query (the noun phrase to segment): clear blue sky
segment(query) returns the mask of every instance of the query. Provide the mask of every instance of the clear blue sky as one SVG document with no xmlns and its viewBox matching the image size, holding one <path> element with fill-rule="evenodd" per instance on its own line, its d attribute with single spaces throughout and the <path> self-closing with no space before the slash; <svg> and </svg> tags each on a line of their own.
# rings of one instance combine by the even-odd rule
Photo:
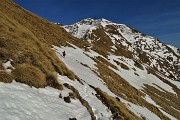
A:
<svg viewBox="0 0 180 120">
<path fill-rule="evenodd" d="M 130 26 L 144 33 L 158 38 L 163 42 L 167 44 L 170 44 L 179 48 L 180 48 L 180 0 L 13 0 L 17 3 L 23 7 L 36 14 L 53 22 L 58 22 L 64 24 L 72 24 L 86 18 L 104 18 L 113 22 L 118 23 L 125 24 Z"/>
</svg>

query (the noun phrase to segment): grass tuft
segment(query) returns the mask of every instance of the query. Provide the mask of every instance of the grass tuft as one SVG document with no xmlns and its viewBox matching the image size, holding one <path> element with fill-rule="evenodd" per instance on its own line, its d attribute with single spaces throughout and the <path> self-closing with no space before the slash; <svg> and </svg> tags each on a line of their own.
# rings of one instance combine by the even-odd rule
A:
<svg viewBox="0 0 180 120">
<path fill-rule="evenodd" d="M 3 70 L 4 68 L 2 64 L 2 61 L 0 59 L 0 70 Z"/>
<path fill-rule="evenodd" d="M 57 80 L 57 73 L 55 72 L 51 73 L 48 73 L 47 77 L 46 75 L 47 84 L 48 86 L 61 90 L 63 90 L 63 85 L 59 84 Z"/>
<path fill-rule="evenodd" d="M 3 70 L 0 70 L 0 82 L 9 83 L 11 83 L 13 81 L 13 77 L 12 74 L 9 74 Z"/>
<path fill-rule="evenodd" d="M 15 75 L 15 80 L 18 82 L 24 83 L 30 86 L 33 86 L 37 88 L 43 87 L 47 86 L 47 84 L 45 76 L 43 72 L 36 67 L 26 63 L 22 63 L 24 64 L 19 64 L 18 67 L 17 65 L 15 70 L 13 70 L 14 77 Z"/>
</svg>

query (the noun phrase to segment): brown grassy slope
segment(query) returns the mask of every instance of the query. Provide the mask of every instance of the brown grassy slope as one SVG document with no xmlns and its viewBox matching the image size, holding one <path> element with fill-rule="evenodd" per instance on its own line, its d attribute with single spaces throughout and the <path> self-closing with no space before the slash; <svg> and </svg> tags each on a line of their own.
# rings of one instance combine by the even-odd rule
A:
<svg viewBox="0 0 180 120">
<path fill-rule="evenodd" d="M 96 95 L 98 99 L 99 98 L 111 111 L 113 115 L 113 117 L 112 115 L 113 119 L 118 120 L 138 120 L 142 118 L 137 117 L 135 114 L 128 110 L 124 104 L 120 101 L 119 101 L 113 97 L 110 96 L 106 93 L 102 91 L 98 88 L 94 88 L 93 86 L 94 91 L 95 89 L 97 93 Z"/>
<path fill-rule="evenodd" d="M 62 75 L 66 75 L 73 80 L 75 77 L 74 73 L 69 70 L 64 64 L 64 63 L 59 60 L 55 54 L 49 47 L 54 44 L 57 45 L 65 45 L 68 43 L 64 42 L 75 38 L 70 36 L 62 29 L 58 26 L 51 23 L 27 11 L 9 0 L 0 0 L 0 55 L 0 60 L 3 62 L 9 59 L 13 59 L 13 66 L 17 67 L 21 64 L 25 63 L 32 66 L 33 68 L 41 71 L 44 75 L 46 80 L 44 84 L 40 86 L 42 83 L 35 83 L 37 82 L 31 83 L 36 87 L 44 87 L 45 84 L 49 85 L 53 87 L 60 88 L 54 76 L 55 71 Z M 21 74 L 24 73 L 18 73 L 15 68 L 13 72 L 15 79 L 18 79 L 16 73 Z M 79 46 L 85 46 L 79 42 Z M 22 79 L 28 79 L 28 75 L 26 77 Z M 33 73 L 33 70 L 28 72 Z M 22 72 L 24 70 L 19 70 Z"/>
<path fill-rule="evenodd" d="M 180 107 L 180 103 L 179 105 L 180 98 L 177 96 L 165 90 L 158 86 L 156 87 L 158 87 L 163 91 L 161 91 L 154 87 L 149 85 L 145 85 L 144 91 L 150 96 L 151 96 L 152 99 L 160 106 L 161 106 L 164 111 L 177 118 L 178 119 L 180 119 L 180 115 L 179 117 L 180 111 L 179 113 Z M 163 99 L 163 103 L 162 101 Z"/>
<path fill-rule="evenodd" d="M 106 31 L 102 28 L 99 29 L 91 31 L 93 32 L 93 33 L 91 37 L 90 38 L 92 41 L 93 47 L 92 49 L 102 55 L 107 58 L 107 54 L 108 56 L 110 51 L 111 51 L 111 47 L 113 44 L 111 40 L 108 36 L 104 31 Z M 94 34 L 96 35 L 93 35 Z"/>
<path fill-rule="evenodd" d="M 11 83 L 13 79 L 13 76 L 10 74 L 9 74 L 3 70 L 0 70 L 0 82 L 9 83 Z"/>
<path fill-rule="evenodd" d="M 169 119 L 158 109 L 158 108 L 153 105 L 149 103 L 145 100 L 143 98 L 144 94 L 140 91 L 136 89 L 132 86 L 125 80 L 120 76 L 112 70 L 108 68 L 105 64 L 100 62 L 99 60 L 95 59 L 94 60 L 96 61 L 97 65 L 96 65 L 98 69 L 96 70 L 98 71 L 93 71 L 101 78 L 102 78 L 110 90 L 115 94 L 119 96 L 128 101 L 140 106 L 145 107 L 154 113 L 162 119 L 167 120 Z"/>
<path fill-rule="evenodd" d="M 7 15 L 18 22 L 19 23 L 27 28 L 37 37 L 39 41 L 46 43 L 49 45 L 67 45 L 67 42 L 71 42 L 76 43 L 79 47 L 83 47 L 86 43 L 81 40 L 77 39 L 66 32 L 63 28 L 59 27 L 59 25 L 56 25 L 34 14 L 17 5 L 17 4 L 12 3 L 11 0 L 0 0 L 1 4 L 1 10 Z"/>
<path fill-rule="evenodd" d="M 121 34 L 117 32 L 117 31 L 113 25 L 109 25 L 109 26 L 106 27 L 108 28 L 100 28 L 92 31 L 92 33 L 90 37 L 90 38 L 92 41 L 93 46 L 92 48 L 93 50 L 107 58 L 107 57 L 109 54 L 110 53 L 114 54 L 118 56 L 122 56 L 132 59 L 133 57 L 133 53 L 128 50 L 127 47 L 123 46 L 122 43 L 120 43 L 117 39 L 118 43 L 119 44 L 115 44 L 115 47 L 118 48 L 114 51 L 112 51 L 112 47 L 114 44 L 111 39 L 106 33 L 107 31 L 110 34 L 114 34 L 119 35 L 124 39 Z M 132 44 L 128 43 L 126 44 L 130 45 Z M 107 29 L 109 28 L 114 28 L 112 29 Z"/>
</svg>

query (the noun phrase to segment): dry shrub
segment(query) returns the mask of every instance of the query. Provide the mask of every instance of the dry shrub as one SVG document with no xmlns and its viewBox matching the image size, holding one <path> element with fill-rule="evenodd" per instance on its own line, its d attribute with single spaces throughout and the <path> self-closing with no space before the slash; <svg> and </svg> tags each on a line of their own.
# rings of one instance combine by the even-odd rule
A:
<svg viewBox="0 0 180 120">
<path fill-rule="evenodd" d="M 97 94 L 96 93 L 97 98 L 99 98 L 102 102 L 103 103 L 110 109 L 113 115 L 113 117 L 112 115 L 113 119 L 117 120 L 122 119 L 127 119 L 136 120 L 140 120 L 140 118 L 136 116 L 136 115 L 126 108 L 126 107 L 121 101 L 116 99 L 116 98 L 110 96 L 106 93 L 101 90 L 102 89 L 92 87 L 96 90 Z"/>
<path fill-rule="evenodd" d="M 30 86 L 33 86 L 37 88 L 44 87 L 47 85 L 47 84 L 44 73 L 43 72 L 39 70 L 40 69 L 36 67 L 25 63 L 17 65 L 15 71 L 14 69 L 13 73 L 15 77 L 15 80 L 18 82 L 24 83 Z"/>
<path fill-rule="evenodd" d="M 59 74 L 67 76 L 69 79 L 74 80 L 75 80 L 76 76 L 75 76 L 74 72 L 73 72 L 66 67 L 64 63 L 59 60 L 55 62 L 54 61 L 53 65 L 55 69 Z"/>
<path fill-rule="evenodd" d="M 143 66 L 137 61 L 133 61 L 135 62 L 134 65 L 138 68 L 142 70 L 144 70 Z"/>
<path fill-rule="evenodd" d="M 117 66 L 114 65 L 105 59 L 99 56 L 95 58 L 104 64 L 113 68 L 117 70 L 118 70 Z"/>
<path fill-rule="evenodd" d="M 126 69 L 124 70 L 129 70 L 129 67 L 126 65 L 122 63 L 120 63 L 121 68 Z"/>
<path fill-rule="evenodd" d="M 59 84 L 57 80 L 57 73 L 53 72 L 54 73 L 48 73 L 46 76 L 47 85 L 54 88 L 61 90 L 63 90 L 63 85 Z"/>
<path fill-rule="evenodd" d="M 147 53 L 143 52 L 144 53 L 139 53 L 139 57 L 140 59 L 143 63 L 147 63 L 150 64 L 151 63 L 149 59 L 149 55 L 148 57 Z"/>
<path fill-rule="evenodd" d="M 4 68 L 2 64 L 3 64 L 1 60 L 0 61 L 0 70 L 3 70 Z"/>
<path fill-rule="evenodd" d="M 10 58 L 10 55 L 7 49 L 3 48 L 0 48 L 0 60 L 2 60 Z"/>
<path fill-rule="evenodd" d="M 76 95 L 74 92 L 70 92 L 69 95 L 70 98 L 75 99 Z"/>
<path fill-rule="evenodd" d="M 0 82 L 9 83 L 11 83 L 13 79 L 13 76 L 10 74 L 6 73 L 6 71 L 2 70 L 0 70 Z"/>
<path fill-rule="evenodd" d="M 118 65 L 120 65 L 120 62 L 116 60 L 113 59 L 114 62 Z"/>
<path fill-rule="evenodd" d="M 66 103 L 70 103 L 71 101 L 70 97 L 68 96 L 63 98 Z"/>
<path fill-rule="evenodd" d="M 81 62 L 79 63 L 85 67 L 89 68 L 89 66 L 88 65 Z"/>
<path fill-rule="evenodd" d="M 132 59 L 133 57 L 133 53 L 130 51 L 124 46 L 120 44 L 121 45 L 116 45 L 114 46 L 118 49 L 116 50 L 115 50 L 114 54 L 118 56 L 123 56 L 127 58 Z"/>
</svg>

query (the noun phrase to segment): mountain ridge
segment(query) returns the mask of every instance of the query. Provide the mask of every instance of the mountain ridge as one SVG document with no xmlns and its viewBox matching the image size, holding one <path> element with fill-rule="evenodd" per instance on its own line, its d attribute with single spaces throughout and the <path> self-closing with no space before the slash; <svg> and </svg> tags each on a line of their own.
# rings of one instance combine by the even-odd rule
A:
<svg viewBox="0 0 180 120">
<path fill-rule="evenodd" d="M 133 90 L 140 89 L 144 89 L 143 93 L 145 92 L 147 94 L 157 102 L 160 101 L 161 97 L 155 96 L 153 95 L 155 91 L 161 94 L 160 89 L 167 92 L 167 97 L 170 91 L 174 94 L 174 90 L 179 97 L 179 92 L 180 92 L 178 83 L 179 79 L 180 62 L 179 60 L 180 56 L 177 48 L 174 49 L 165 44 L 160 42 L 160 40 L 144 34 L 134 29 L 122 24 L 113 23 L 107 20 L 102 19 L 96 20 L 90 19 L 86 19 L 71 25 L 67 26 L 63 26 L 69 33 L 79 38 L 84 41 L 88 41 L 90 45 L 87 47 L 90 49 L 89 52 L 91 51 L 97 52 L 97 56 L 92 58 L 96 63 L 96 67 L 97 71 L 95 73 L 105 82 L 109 89 L 119 96 L 125 99 L 120 93 L 120 91 L 114 90 L 114 87 L 119 90 L 123 93 L 127 95 L 127 91 L 123 88 L 110 82 L 113 79 L 116 84 L 120 84 L 124 83 L 128 86 L 133 86 L 126 89 L 131 90 L 130 96 L 136 97 L 143 94 L 138 93 L 139 95 L 132 94 Z M 150 109 L 146 102 L 143 105 Z M 166 83 L 164 88 L 161 82 Z M 167 91 L 169 85 L 173 90 L 168 89 Z M 142 105 L 143 102 L 138 98 L 142 103 L 137 102 Z M 154 91 L 150 94 L 149 93 L 150 91 Z M 128 83 L 122 81 L 124 80 L 128 82 Z M 160 104 L 165 107 L 166 105 Z M 94 69 L 91 66 L 90 69 Z M 130 101 L 134 101 L 132 98 Z M 110 85 L 113 84 L 113 86 Z"/>
<path fill-rule="evenodd" d="M 0 114 L 3 120 L 10 119 L 40 119 L 47 120 L 51 119 L 76 120 L 93 119 L 114 120 L 129 119 L 138 120 L 142 119 L 159 120 L 180 119 L 179 116 L 180 107 L 179 103 L 180 99 L 180 84 L 178 79 L 179 73 L 179 54 L 173 51 L 173 47 L 168 47 L 157 40 L 121 24 L 121 26 L 104 19 L 102 19 L 92 24 L 88 23 L 94 19 L 86 20 L 73 29 L 75 33 L 79 32 L 77 28 L 83 27 L 78 35 L 83 38 L 77 38 L 66 32 L 62 26 L 55 24 L 35 15 L 9 0 L 0 0 L 0 62 L 0 95 L 2 99 L 0 99 Z M 63 57 L 62 52 L 66 50 L 66 56 Z M 101 21 L 104 22 L 102 26 L 100 25 Z M 153 53 L 153 48 L 156 51 Z"/>
<path fill-rule="evenodd" d="M 172 65 L 177 64 L 178 67 L 180 64 L 180 58 L 179 49 L 174 47 L 170 47 L 167 45 L 161 42 L 156 38 L 154 38 L 150 36 L 148 36 L 138 31 L 123 24 L 119 24 L 113 23 L 109 21 L 104 19 L 100 19 L 96 20 L 88 18 L 81 21 L 72 25 L 66 26 L 63 27 L 70 33 L 76 37 L 82 39 L 87 39 L 87 41 L 91 42 L 93 41 L 90 40 L 95 39 L 96 41 L 102 36 L 98 36 L 99 38 L 92 38 L 97 33 L 93 34 L 92 32 L 98 29 L 104 29 L 104 35 L 106 35 L 111 39 L 113 43 L 111 49 L 116 48 L 114 45 L 116 41 L 119 42 L 121 42 L 121 47 L 123 47 L 130 50 L 127 51 L 134 52 L 134 54 L 139 54 L 135 51 L 141 51 L 150 54 L 157 59 L 164 58 L 169 60 L 168 62 Z M 179 76 L 179 75 L 174 79 L 178 80 Z M 131 44 L 131 47 L 129 47 L 129 44 Z M 134 58 L 136 57 L 138 56 L 134 56 Z M 113 32 L 115 33 L 110 33 Z M 169 55 L 168 53 L 169 51 Z"/>
</svg>

